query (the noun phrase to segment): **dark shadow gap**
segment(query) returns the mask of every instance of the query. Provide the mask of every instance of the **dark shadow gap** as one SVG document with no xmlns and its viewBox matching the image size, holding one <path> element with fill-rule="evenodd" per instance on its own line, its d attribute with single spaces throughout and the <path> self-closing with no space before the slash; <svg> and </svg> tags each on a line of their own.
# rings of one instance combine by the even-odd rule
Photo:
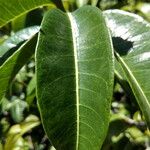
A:
<svg viewBox="0 0 150 150">
<path fill-rule="evenodd" d="M 119 53 L 120 56 L 128 55 L 127 54 L 133 47 L 133 42 L 126 40 L 125 40 L 120 37 L 112 37 L 113 46 L 116 52 Z"/>
</svg>

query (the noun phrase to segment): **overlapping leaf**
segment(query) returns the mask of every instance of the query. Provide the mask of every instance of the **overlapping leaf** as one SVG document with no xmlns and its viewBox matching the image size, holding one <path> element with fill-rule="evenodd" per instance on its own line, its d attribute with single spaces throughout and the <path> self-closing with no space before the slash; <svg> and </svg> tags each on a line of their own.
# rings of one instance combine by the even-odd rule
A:
<svg viewBox="0 0 150 150">
<path fill-rule="evenodd" d="M 34 53 L 36 44 L 37 37 L 36 33 L 37 33 L 39 28 L 37 27 L 33 27 L 31 28 L 22 30 L 24 31 L 19 32 L 15 35 L 9 38 L 4 44 L 0 46 L 0 56 L 1 54 L 0 62 L 1 64 L 0 69 L 0 100 L 1 100 L 8 86 L 11 81 L 22 67 L 29 59 Z M 18 48 L 18 43 L 20 46 L 20 42 L 21 43 L 28 39 L 30 36 L 30 39 L 19 47 Z"/>
<path fill-rule="evenodd" d="M 34 27 L 29 27 L 24 29 L 20 31 L 19 31 L 8 38 L 4 43 L 0 45 L 0 66 L 16 51 L 21 45 L 22 44 L 27 40 L 33 36 L 33 35 L 39 31 L 39 26 L 32 26 Z"/>
<path fill-rule="evenodd" d="M 144 115 L 149 127 L 150 127 L 150 82 L 149 78 L 150 74 L 150 40 L 149 42 L 150 36 L 150 24 L 138 16 L 130 13 L 118 10 L 109 10 L 104 13 L 107 19 L 109 28 L 110 28 L 113 39 L 114 48 L 116 52 L 116 57 L 121 67 L 120 68 L 116 62 L 116 69 L 121 76 L 122 74 L 123 79 L 127 79 L 131 87 L 139 105 Z M 123 71 L 124 73 L 121 72 Z"/>
<path fill-rule="evenodd" d="M 94 7 L 86 6 L 72 13 L 64 13 L 56 9 L 48 12 L 42 23 L 36 55 L 37 92 L 38 103 L 40 108 L 40 111 L 45 129 L 48 136 L 57 150 L 84 150 L 88 149 L 93 150 L 99 150 L 104 140 L 108 127 L 110 107 L 110 102 L 112 94 L 113 76 L 113 57 L 111 43 L 107 28 L 104 19 L 100 10 Z"/>
<path fill-rule="evenodd" d="M 55 0 L 0 0 L 0 27 L 4 25 L 10 21 L 16 18 L 21 15 L 30 11 L 41 6 L 50 5 L 52 5 L 52 1 L 56 2 L 57 3 Z M 56 1 L 59 1 L 60 4 L 60 1 L 58 0 Z"/>
</svg>

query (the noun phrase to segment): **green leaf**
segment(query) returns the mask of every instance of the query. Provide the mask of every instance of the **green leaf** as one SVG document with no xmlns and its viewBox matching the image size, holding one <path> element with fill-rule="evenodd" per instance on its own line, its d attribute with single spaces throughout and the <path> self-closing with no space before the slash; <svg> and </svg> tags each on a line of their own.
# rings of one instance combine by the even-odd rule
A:
<svg viewBox="0 0 150 150">
<path fill-rule="evenodd" d="M 144 115 L 148 125 L 150 128 L 150 80 L 148 80 L 148 79 L 150 75 L 150 41 L 149 43 L 150 35 L 150 24 L 138 16 L 130 13 L 118 10 L 112 10 L 110 11 L 106 11 L 105 13 L 108 23 L 109 28 L 110 28 L 113 39 L 114 48 L 116 52 L 116 57 L 118 61 L 121 68 L 118 65 L 118 63 L 116 69 L 116 70 L 120 73 L 125 80 L 126 78 L 131 87 L 139 105 Z M 123 74 L 121 70 L 121 69 L 123 69 Z"/>
<path fill-rule="evenodd" d="M 88 149 L 93 150 L 99 150 L 105 138 L 108 128 L 110 108 L 110 104 L 112 95 L 113 79 L 113 56 L 110 37 L 103 17 L 101 11 L 95 7 L 85 6 L 72 13 L 64 13 L 56 9 L 48 12 L 42 23 L 36 54 L 36 65 L 37 87 L 37 96 L 43 123 L 46 132 L 48 136 L 57 150 L 67 150 L 65 149 L 74 150 L 84 150 Z"/>
<path fill-rule="evenodd" d="M 25 24 L 27 27 L 26 23 L 27 19 L 27 14 L 23 14 L 25 15 L 20 15 L 22 16 L 18 17 L 12 21 L 11 26 L 12 30 L 15 32 L 16 32 L 24 28 L 25 28 Z"/>
<path fill-rule="evenodd" d="M 13 125 L 10 129 L 7 136 L 6 141 L 4 148 L 6 150 L 12 150 L 16 148 L 17 150 L 17 148 L 20 149 L 20 148 L 17 142 L 19 141 L 22 135 L 34 128 L 40 124 L 40 122 L 38 118 L 39 117 L 33 116 L 35 115 L 31 115 L 29 116 L 20 124 Z"/>
<path fill-rule="evenodd" d="M 33 37 L 26 42 L 16 51 L 1 65 L 3 66 L 0 66 L 0 84 L 1 82 L 0 87 L 0 100 L 1 100 L 8 87 L 8 86 L 11 81 L 22 67 L 29 59 L 34 53 L 35 51 L 36 42 L 37 38 L 37 34 L 36 33 Z"/>
<path fill-rule="evenodd" d="M 26 102 L 22 100 L 15 96 L 12 96 L 12 97 L 11 101 L 4 97 L 2 98 L 0 106 L 1 107 L 1 111 L 0 113 L 3 113 L 7 111 L 7 112 L 10 111 L 10 114 L 13 120 L 13 121 L 18 123 L 22 121 L 24 117 L 23 118 L 23 113 L 26 107 L 28 106 Z"/>
<path fill-rule="evenodd" d="M 4 25 L 10 21 L 11 21 L 24 14 L 30 11 L 39 7 L 48 5 L 53 6 L 52 0 L 10 0 L 12 1 L 8 0 L 0 0 L 0 9 L 1 7 L 0 14 L 0 27 Z"/>
<path fill-rule="evenodd" d="M 139 2 L 136 6 L 136 10 L 137 10 L 141 12 L 143 17 L 149 21 L 150 21 L 150 3 L 143 2 Z"/>
<path fill-rule="evenodd" d="M 81 6 L 87 5 L 87 4 L 89 0 L 76 0 L 76 3 L 78 7 L 83 7 Z"/>
<path fill-rule="evenodd" d="M 11 105 L 10 109 L 10 113 L 12 118 L 14 122 L 18 123 L 22 121 L 24 118 L 23 113 L 25 109 L 26 107 L 27 109 L 27 103 L 24 101 L 14 96 L 12 102 L 9 104 Z"/>
<path fill-rule="evenodd" d="M 20 46 L 21 44 L 30 38 L 36 33 L 39 31 L 39 26 L 32 26 L 34 27 L 29 27 L 19 31 L 17 33 L 13 33 L 12 36 L 11 36 L 4 42 L 2 42 L 4 43 L 0 45 L 0 66 L 16 51 Z"/>
<path fill-rule="evenodd" d="M 36 89 L 35 91 L 36 87 L 36 76 L 34 75 L 30 81 L 28 85 L 27 89 L 26 93 L 27 91 L 26 101 L 29 105 L 30 106 L 31 105 L 33 101 L 35 96 L 36 96 Z"/>
<path fill-rule="evenodd" d="M 97 5 L 99 1 L 97 0 L 91 0 L 91 2 L 92 6 L 96 6 Z"/>
</svg>

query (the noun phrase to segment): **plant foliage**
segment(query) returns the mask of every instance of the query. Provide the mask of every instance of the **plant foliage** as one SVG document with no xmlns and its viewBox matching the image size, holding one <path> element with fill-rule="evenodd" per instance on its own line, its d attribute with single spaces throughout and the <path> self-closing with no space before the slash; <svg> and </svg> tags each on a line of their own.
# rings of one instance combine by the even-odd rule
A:
<svg viewBox="0 0 150 150">
<path fill-rule="evenodd" d="M 148 128 L 150 128 L 150 82 L 149 78 L 150 72 L 150 41 L 149 43 L 150 33 L 149 14 L 150 6 L 149 2 L 145 1 L 125 0 L 126 1 L 108 0 L 67 0 L 63 1 L 49 0 L 14 0 L 10 1 L 6 0 L 0 0 L 1 11 L 0 12 L 0 107 L 0 149 L 9 150 L 36 149 L 41 150 L 45 149 L 70 150 L 83 150 L 87 149 L 94 150 L 119 150 L 120 146 L 124 149 L 149 149 L 150 135 Z M 100 11 L 111 8 L 112 10 Z M 88 4 L 93 6 L 83 6 Z"/>
</svg>

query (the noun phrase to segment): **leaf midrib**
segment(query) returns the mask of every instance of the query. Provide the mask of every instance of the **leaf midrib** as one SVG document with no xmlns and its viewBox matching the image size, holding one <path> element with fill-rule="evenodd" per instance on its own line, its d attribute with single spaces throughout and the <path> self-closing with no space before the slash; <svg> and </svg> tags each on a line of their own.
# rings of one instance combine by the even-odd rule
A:
<svg viewBox="0 0 150 150">
<path fill-rule="evenodd" d="M 79 74 L 78 65 L 77 50 L 77 43 L 78 33 L 78 29 L 76 21 L 74 18 L 74 17 L 71 13 L 67 13 L 70 21 L 72 34 L 73 42 L 74 59 L 75 63 L 75 71 L 76 87 L 76 101 L 77 117 L 77 133 L 76 137 L 77 135 L 76 140 L 76 150 L 78 150 L 79 144 Z"/>
<path fill-rule="evenodd" d="M 123 69 L 124 72 L 131 87 L 135 96 L 140 107 L 142 108 L 146 107 L 144 108 L 146 109 L 141 109 L 143 112 L 145 116 L 145 118 L 147 121 L 148 126 L 150 126 L 150 122 L 147 120 L 150 120 L 150 111 L 149 113 L 150 107 L 150 103 L 149 103 L 147 98 L 142 89 L 140 85 L 133 74 L 131 70 L 127 64 L 125 62 L 119 55 L 116 51 L 115 53 L 115 56 L 118 61 Z M 142 107 L 143 105 L 144 107 Z M 136 92 L 137 91 L 139 92 Z"/>
</svg>

